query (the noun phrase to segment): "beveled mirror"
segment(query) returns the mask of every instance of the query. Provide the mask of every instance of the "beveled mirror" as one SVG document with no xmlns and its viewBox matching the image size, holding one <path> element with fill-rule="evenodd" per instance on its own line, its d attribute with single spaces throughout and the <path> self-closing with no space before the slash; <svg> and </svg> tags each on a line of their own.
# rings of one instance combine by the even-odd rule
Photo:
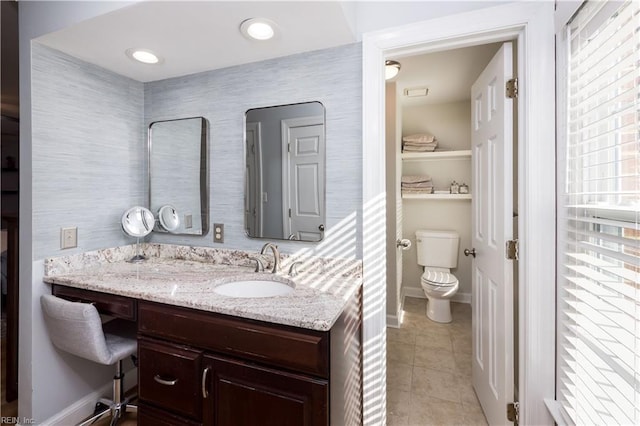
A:
<svg viewBox="0 0 640 426">
<path fill-rule="evenodd" d="M 324 237 L 325 225 L 325 108 L 319 101 L 252 109 L 245 113 L 245 150 L 246 160 L 245 183 L 245 228 L 248 236 L 255 238 L 282 239 L 306 241 L 319 241 Z"/>
<path fill-rule="evenodd" d="M 153 122 L 149 127 L 148 147 L 149 161 L 149 209 L 157 214 L 166 224 L 157 223 L 153 232 L 169 232 L 173 234 L 204 235 L 208 232 L 208 197 L 207 120 L 202 117 L 188 118 Z"/>
</svg>

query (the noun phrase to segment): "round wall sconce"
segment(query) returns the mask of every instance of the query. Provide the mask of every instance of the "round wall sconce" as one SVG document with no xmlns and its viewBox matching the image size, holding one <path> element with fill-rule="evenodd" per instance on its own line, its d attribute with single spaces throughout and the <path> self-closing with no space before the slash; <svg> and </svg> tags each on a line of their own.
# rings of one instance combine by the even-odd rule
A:
<svg viewBox="0 0 640 426">
<path fill-rule="evenodd" d="M 386 60 L 385 63 L 385 80 L 388 80 L 393 78 L 398 74 L 401 67 L 401 65 L 399 62 L 391 60 Z"/>
</svg>

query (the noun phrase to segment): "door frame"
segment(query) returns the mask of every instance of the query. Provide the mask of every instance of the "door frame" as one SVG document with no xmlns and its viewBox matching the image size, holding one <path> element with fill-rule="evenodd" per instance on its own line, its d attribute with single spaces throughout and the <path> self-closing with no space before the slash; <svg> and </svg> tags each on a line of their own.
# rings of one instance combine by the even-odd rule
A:
<svg viewBox="0 0 640 426">
<path fill-rule="evenodd" d="M 520 404 L 520 424 L 552 424 L 553 420 L 545 407 L 544 398 L 554 398 L 555 389 L 555 175 L 548 172 L 549 163 L 555 164 L 555 123 L 554 2 L 516 2 L 363 34 L 363 236 L 363 311 L 364 425 L 384 424 L 386 416 L 386 323 L 386 292 L 385 249 L 386 235 L 384 70 L 383 66 L 386 56 L 406 56 L 508 40 L 516 40 L 519 86 L 517 129 L 518 151 L 518 189 L 519 223 L 517 233 L 520 243 L 518 282 L 519 287 L 518 360 L 518 392 Z"/>
</svg>

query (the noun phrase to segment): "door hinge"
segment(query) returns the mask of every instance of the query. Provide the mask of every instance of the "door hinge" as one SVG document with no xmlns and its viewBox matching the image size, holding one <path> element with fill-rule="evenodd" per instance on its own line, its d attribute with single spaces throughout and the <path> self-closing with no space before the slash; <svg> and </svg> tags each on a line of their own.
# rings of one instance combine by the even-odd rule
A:
<svg viewBox="0 0 640 426">
<path fill-rule="evenodd" d="M 517 426 L 519 419 L 519 402 L 515 401 L 517 402 L 509 403 L 507 405 L 507 419 L 511 422 L 515 423 Z"/>
<path fill-rule="evenodd" d="M 288 215 L 290 219 L 291 217 L 291 211 L 292 213 L 291 208 L 288 209 Z"/>
<path fill-rule="evenodd" d="M 505 255 L 507 260 L 518 260 L 519 258 L 519 245 L 518 240 L 508 240 L 505 245 L 506 245 L 506 253 Z"/>
<path fill-rule="evenodd" d="M 290 152 L 291 143 L 289 141 L 287 144 L 287 152 Z"/>
<path fill-rule="evenodd" d="M 512 99 L 513 99 L 517 98 L 518 94 L 518 78 L 514 78 L 509 80 L 506 82 L 506 97 Z"/>
</svg>

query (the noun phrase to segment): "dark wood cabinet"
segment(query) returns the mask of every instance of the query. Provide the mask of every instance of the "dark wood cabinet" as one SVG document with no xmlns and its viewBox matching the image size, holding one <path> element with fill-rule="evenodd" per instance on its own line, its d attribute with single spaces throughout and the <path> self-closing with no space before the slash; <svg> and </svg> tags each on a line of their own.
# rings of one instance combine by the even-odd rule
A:
<svg viewBox="0 0 640 426">
<path fill-rule="evenodd" d="M 356 425 L 361 423 L 361 370 L 360 295 L 356 295 L 331 331 L 321 332 L 144 301 L 138 303 L 140 425 L 155 425 L 158 413 L 167 412 L 162 424 L 190 424 L 194 422 L 215 426 L 303 426 Z"/>
<path fill-rule="evenodd" d="M 214 356 L 205 356 L 204 364 L 207 369 L 207 396 L 204 400 L 204 423 L 219 426 L 324 426 L 328 424 L 328 404 L 329 392 L 328 381 L 307 376 L 288 372 L 241 361 Z"/>
<path fill-rule="evenodd" d="M 318 331 L 264 322 L 59 285 L 53 285 L 52 292 L 60 297 L 96 303 L 101 312 L 131 320 L 138 320 L 138 424 L 142 426 L 327 426 L 358 425 L 362 423 L 361 293 L 354 295 L 330 331 Z"/>
<path fill-rule="evenodd" d="M 139 386 L 138 395 L 139 399 L 157 407 L 161 407 L 176 414 L 198 421 L 202 420 L 202 405 L 200 397 L 201 389 L 202 361 L 203 355 L 201 351 L 144 338 L 138 340 L 138 382 Z"/>
</svg>

